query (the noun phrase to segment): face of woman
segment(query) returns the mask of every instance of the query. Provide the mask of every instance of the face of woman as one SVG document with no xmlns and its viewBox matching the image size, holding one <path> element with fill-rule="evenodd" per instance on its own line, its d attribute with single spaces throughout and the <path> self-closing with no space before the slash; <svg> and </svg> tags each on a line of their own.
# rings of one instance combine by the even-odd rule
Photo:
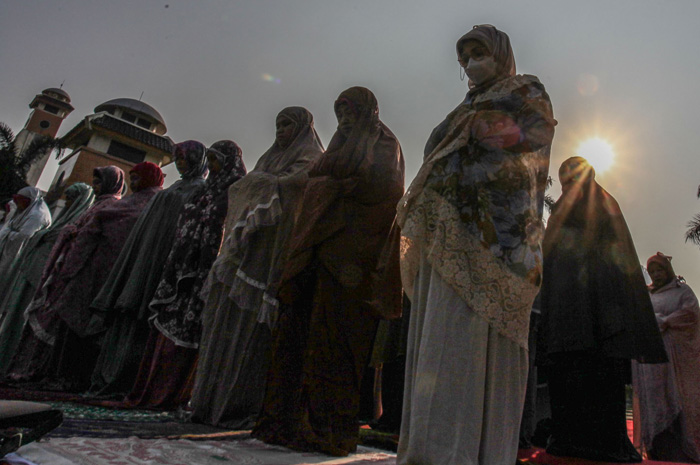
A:
<svg viewBox="0 0 700 465">
<path fill-rule="evenodd" d="M 650 276 L 653 284 L 655 288 L 661 287 L 670 282 L 671 278 L 663 267 L 657 263 L 652 262 L 647 269 Z"/>
<path fill-rule="evenodd" d="M 569 163 L 562 166 L 559 171 L 559 178 L 561 185 L 562 193 L 566 193 L 582 178 L 585 167 L 578 163 Z"/>
<path fill-rule="evenodd" d="M 190 167 L 189 168 L 189 163 L 184 153 L 178 152 L 175 155 L 175 161 L 176 167 L 178 171 L 181 175 L 188 172 Z"/>
<path fill-rule="evenodd" d="M 207 154 L 207 160 L 208 168 L 211 176 L 220 172 L 222 168 L 221 162 L 219 160 L 213 153 L 209 152 Z"/>
<path fill-rule="evenodd" d="M 347 138 L 351 132 L 357 121 L 357 117 L 352 110 L 347 104 L 340 104 L 336 111 L 336 115 L 338 123 L 338 131 Z"/>
<path fill-rule="evenodd" d="M 101 194 L 102 184 L 102 179 L 98 177 L 93 177 L 92 185 L 95 196 L 99 196 Z"/>
<path fill-rule="evenodd" d="M 288 118 L 282 115 L 277 117 L 276 124 L 276 141 L 279 146 L 283 149 L 287 148 L 292 141 L 293 134 L 296 126 L 294 122 Z"/>
<path fill-rule="evenodd" d="M 485 47 L 478 42 L 473 40 L 468 40 L 463 46 L 460 54 L 459 61 L 469 78 L 475 85 L 479 85 L 490 80 L 496 75 L 497 65 L 493 56 L 489 55 Z"/>
<path fill-rule="evenodd" d="M 13 199 L 17 208 L 17 213 L 20 213 L 27 209 L 28 207 L 31 203 L 31 199 L 28 198 L 22 195 L 17 194 L 13 196 Z"/>
</svg>

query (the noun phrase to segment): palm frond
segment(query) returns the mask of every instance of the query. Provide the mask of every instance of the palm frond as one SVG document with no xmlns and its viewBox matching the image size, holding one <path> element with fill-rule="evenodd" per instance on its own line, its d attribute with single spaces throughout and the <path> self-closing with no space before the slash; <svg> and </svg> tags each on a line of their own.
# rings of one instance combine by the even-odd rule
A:
<svg viewBox="0 0 700 465">
<path fill-rule="evenodd" d="M 552 177 L 550 176 L 548 176 L 546 182 L 545 190 L 550 189 L 548 188 L 552 187 L 554 181 Z"/>
<path fill-rule="evenodd" d="M 13 153 L 15 152 L 14 147 L 15 136 L 11 128 L 7 124 L 0 122 L 0 150 L 5 150 L 11 148 Z"/>
<path fill-rule="evenodd" d="M 63 148 L 61 141 L 49 136 L 40 136 L 33 139 L 27 147 L 19 155 L 17 162 L 18 169 L 26 172 L 32 164 L 50 152 L 55 149 L 62 150 Z"/>
<path fill-rule="evenodd" d="M 699 246 L 700 246 L 700 214 L 696 214 L 687 224 L 688 229 L 685 235 L 685 242 L 691 242 Z"/>
<path fill-rule="evenodd" d="M 553 210 L 553 208 L 556 202 L 549 194 L 545 194 L 544 200 L 544 204 L 546 209 L 549 214 L 551 214 Z"/>
</svg>

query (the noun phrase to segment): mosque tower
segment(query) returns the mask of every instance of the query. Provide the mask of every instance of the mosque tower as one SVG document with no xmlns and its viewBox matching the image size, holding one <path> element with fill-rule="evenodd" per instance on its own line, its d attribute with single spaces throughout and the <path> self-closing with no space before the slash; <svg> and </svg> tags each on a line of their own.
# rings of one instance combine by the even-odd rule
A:
<svg viewBox="0 0 700 465">
<path fill-rule="evenodd" d="M 134 165 L 144 161 L 149 161 L 161 166 L 170 162 L 173 142 L 166 134 L 167 128 L 161 115 L 151 106 L 139 100 L 127 98 L 117 98 L 103 103 L 95 107 L 93 114 L 87 116 L 62 137 L 63 144 L 72 151 L 61 159 L 50 190 L 59 192 L 76 182 L 91 184 L 93 171 L 97 167 L 112 165 L 119 167 L 127 174 Z"/>
<path fill-rule="evenodd" d="M 20 154 L 28 147 L 34 139 L 40 136 L 46 136 L 55 137 L 63 120 L 75 109 L 70 103 L 70 96 L 60 88 L 48 88 L 37 94 L 29 105 L 32 110 L 25 125 L 16 136 L 15 140 Z M 27 174 L 26 183 L 31 186 L 35 186 L 48 160 L 50 153 L 46 153 L 31 166 Z"/>
</svg>

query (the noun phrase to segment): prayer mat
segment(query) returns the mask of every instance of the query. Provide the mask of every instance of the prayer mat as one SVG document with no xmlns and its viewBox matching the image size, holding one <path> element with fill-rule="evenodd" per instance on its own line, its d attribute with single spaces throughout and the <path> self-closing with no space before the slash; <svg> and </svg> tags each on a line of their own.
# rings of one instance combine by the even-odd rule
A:
<svg viewBox="0 0 700 465">
<path fill-rule="evenodd" d="M 136 438 L 114 439 L 72 438 L 68 439 L 56 438 L 45 442 L 33 443 L 19 449 L 16 455 L 36 465 L 220 465 L 225 464 L 252 465 L 393 465 L 397 462 L 395 454 L 385 452 L 360 446 L 357 453 L 344 458 L 332 457 L 321 454 L 296 452 L 282 447 L 267 445 L 255 439 L 248 439 L 237 441 L 215 441 L 197 442 L 186 440 L 145 440 Z"/>
<path fill-rule="evenodd" d="M 616 463 L 614 464 L 610 462 L 597 462 L 580 458 L 562 457 L 555 456 L 548 454 L 542 448 L 532 448 L 530 449 L 520 449 L 518 455 L 518 459 L 526 462 L 527 463 L 541 465 L 620 465 Z M 670 462 L 662 462 L 658 461 L 644 460 L 641 465 L 684 465 Z"/>
</svg>

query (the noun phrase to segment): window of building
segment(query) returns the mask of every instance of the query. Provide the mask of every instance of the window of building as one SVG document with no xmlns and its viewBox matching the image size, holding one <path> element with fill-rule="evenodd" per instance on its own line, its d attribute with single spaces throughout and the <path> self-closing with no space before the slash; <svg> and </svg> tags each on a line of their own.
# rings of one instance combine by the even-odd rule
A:
<svg viewBox="0 0 700 465">
<path fill-rule="evenodd" d="M 121 119 L 125 120 L 129 122 L 134 123 L 136 122 L 136 116 L 130 113 L 122 111 Z"/>
<path fill-rule="evenodd" d="M 50 122 L 46 120 L 42 120 L 41 122 L 40 120 L 39 126 L 43 129 L 48 129 L 50 126 Z"/>
<path fill-rule="evenodd" d="M 59 113 L 59 108 L 55 106 L 47 104 L 44 104 L 44 110 L 47 112 L 58 115 L 57 114 Z"/>
<path fill-rule="evenodd" d="M 146 152 L 127 145 L 114 140 L 112 140 L 107 151 L 108 154 L 134 163 L 138 163 L 143 162 L 145 158 Z"/>
<path fill-rule="evenodd" d="M 137 125 L 146 129 L 149 129 L 150 131 L 151 123 L 147 120 L 142 118 L 138 118 L 136 122 Z"/>
</svg>

